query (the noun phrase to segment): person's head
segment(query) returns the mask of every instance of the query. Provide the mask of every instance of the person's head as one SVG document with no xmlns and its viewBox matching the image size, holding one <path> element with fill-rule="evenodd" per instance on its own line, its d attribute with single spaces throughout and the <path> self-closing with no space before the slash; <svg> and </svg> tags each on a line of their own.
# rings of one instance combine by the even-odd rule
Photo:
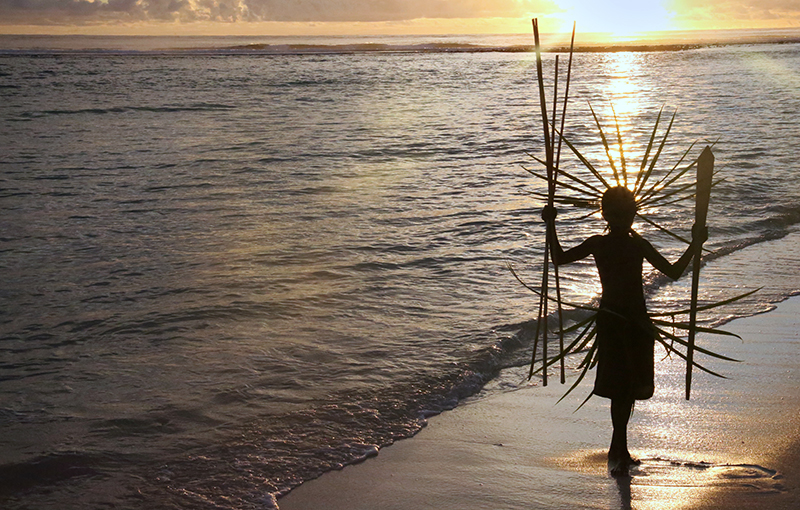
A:
<svg viewBox="0 0 800 510">
<path fill-rule="evenodd" d="M 615 231 L 619 230 L 624 231 L 629 230 L 633 222 L 637 207 L 633 193 L 628 188 L 621 186 L 617 186 L 608 189 L 603 195 L 601 203 L 602 209 L 602 215 L 607 222 L 610 230 Z"/>
</svg>

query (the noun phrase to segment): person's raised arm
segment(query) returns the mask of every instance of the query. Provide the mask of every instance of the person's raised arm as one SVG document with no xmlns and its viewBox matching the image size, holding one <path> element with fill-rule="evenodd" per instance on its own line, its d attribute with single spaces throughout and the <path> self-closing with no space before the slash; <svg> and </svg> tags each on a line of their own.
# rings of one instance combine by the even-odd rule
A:
<svg viewBox="0 0 800 510">
<path fill-rule="evenodd" d="M 683 274 L 695 254 L 701 249 L 702 245 L 708 238 L 707 228 L 695 225 L 692 229 L 692 241 L 680 258 L 673 264 L 668 261 L 648 242 L 631 229 L 631 231 L 636 238 L 641 241 L 644 251 L 644 255 L 648 262 L 671 279 L 676 280 Z"/>
<path fill-rule="evenodd" d="M 546 224 L 549 241 L 551 258 L 555 265 L 567 264 L 584 258 L 592 253 L 591 246 L 591 242 L 592 238 L 588 239 L 579 245 L 566 251 L 563 250 L 558 239 L 555 226 L 555 218 L 557 214 L 556 208 L 551 206 L 544 206 L 542 213 L 542 218 Z"/>
</svg>

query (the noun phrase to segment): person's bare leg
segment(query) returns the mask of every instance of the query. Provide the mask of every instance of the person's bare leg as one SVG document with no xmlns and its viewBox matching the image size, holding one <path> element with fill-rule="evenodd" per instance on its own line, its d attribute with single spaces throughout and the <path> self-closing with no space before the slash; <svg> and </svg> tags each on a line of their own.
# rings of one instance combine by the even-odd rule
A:
<svg viewBox="0 0 800 510">
<path fill-rule="evenodd" d="M 628 450 L 627 439 L 627 427 L 633 406 L 633 400 L 629 399 L 611 399 L 611 412 L 613 431 L 611 444 L 608 455 L 609 461 L 609 465 L 612 475 L 625 475 L 630 465 L 635 463 Z"/>
</svg>

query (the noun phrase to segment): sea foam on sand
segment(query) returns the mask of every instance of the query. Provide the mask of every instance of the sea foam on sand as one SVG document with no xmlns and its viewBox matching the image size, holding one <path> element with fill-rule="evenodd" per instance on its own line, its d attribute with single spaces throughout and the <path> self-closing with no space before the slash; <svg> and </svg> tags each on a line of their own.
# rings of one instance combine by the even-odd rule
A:
<svg viewBox="0 0 800 510">
<path fill-rule="evenodd" d="M 698 338 L 701 344 L 742 361 L 738 364 L 706 359 L 708 367 L 729 377 L 724 381 L 696 371 L 691 402 L 683 400 L 684 363 L 676 357 L 656 362 L 657 393 L 651 400 L 638 403 L 629 428 L 630 451 L 644 461 L 629 477 L 616 479 L 608 475 L 605 457 L 611 430 L 607 399 L 593 398 L 581 409 L 574 411 L 591 388 L 589 377 L 570 397 L 555 405 L 568 386 L 550 383 L 546 388 L 525 383 L 525 369 L 506 370 L 492 385 L 501 391 L 467 401 L 453 410 L 431 419 L 429 426 L 412 439 L 401 441 L 381 451 L 377 458 L 327 474 L 296 489 L 278 501 L 281 510 L 508 509 L 610 508 L 659 509 L 800 509 L 800 317 L 800 297 L 783 302 L 769 313 L 734 321 L 724 328 L 741 336 L 743 340 L 728 337 Z"/>
</svg>

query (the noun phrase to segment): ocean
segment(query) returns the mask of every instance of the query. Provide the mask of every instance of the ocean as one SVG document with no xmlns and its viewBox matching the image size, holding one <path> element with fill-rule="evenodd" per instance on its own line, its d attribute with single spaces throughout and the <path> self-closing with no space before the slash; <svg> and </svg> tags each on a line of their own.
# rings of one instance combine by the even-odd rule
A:
<svg viewBox="0 0 800 510">
<path fill-rule="evenodd" d="M 503 369 L 528 364 L 538 299 L 512 277 L 508 264 L 533 285 L 541 276 L 544 240 L 539 193 L 546 185 L 527 172 L 543 154 L 534 56 L 517 37 L 284 39 L 232 38 L 107 38 L 2 36 L 0 55 L 0 277 L 0 504 L 7 509 L 275 508 L 281 495 L 307 480 L 377 454 L 379 449 L 419 431 L 426 419 L 477 393 Z M 637 168 L 662 107 L 661 133 L 677 111 L 658 170 L 671 168 L 694 142 L 691 157 L 712 144 L 721 181 L 712 192 L 706 262 L 701 275 L 701 302 L 713 302 L 760 288 L 745 300 L 702 313 L 703 322 L 714 325 L 767 310 L 800 290 L 800 162 L 796 116 L 800 110 L 800 43 L 701 46 L 681 51 L 594 51 L 575 54 L 565 135 L 609 177 L 609 169 L 589 104 L 611 134 L 616 113 L 629 165 Z M 560 269 L 565 300 L 591 304 L 601 291 L 591 260 Z M 647 275 L 649 308 L 667 311 L 688 306 L 690 277 L 673 283 Z M 566 247 L 603 230 L 603 222 L 566 205 L 559 210 L 559 236 Z M 646 215 L 681 236 L 691 236 L 692 200 L 653 207 Z M 672 261 L 686 247 L 646 222 L 634 227 Z M 565 149 L 561 166 L 579 175 L 582 166 Z M 546 53 L 545 74 L 552 79 L 555 53 Z M 725 361 L 708 364 L 724 374 Z M 568 321 L 586 312 L 568 310 Z"/>
</svg>

